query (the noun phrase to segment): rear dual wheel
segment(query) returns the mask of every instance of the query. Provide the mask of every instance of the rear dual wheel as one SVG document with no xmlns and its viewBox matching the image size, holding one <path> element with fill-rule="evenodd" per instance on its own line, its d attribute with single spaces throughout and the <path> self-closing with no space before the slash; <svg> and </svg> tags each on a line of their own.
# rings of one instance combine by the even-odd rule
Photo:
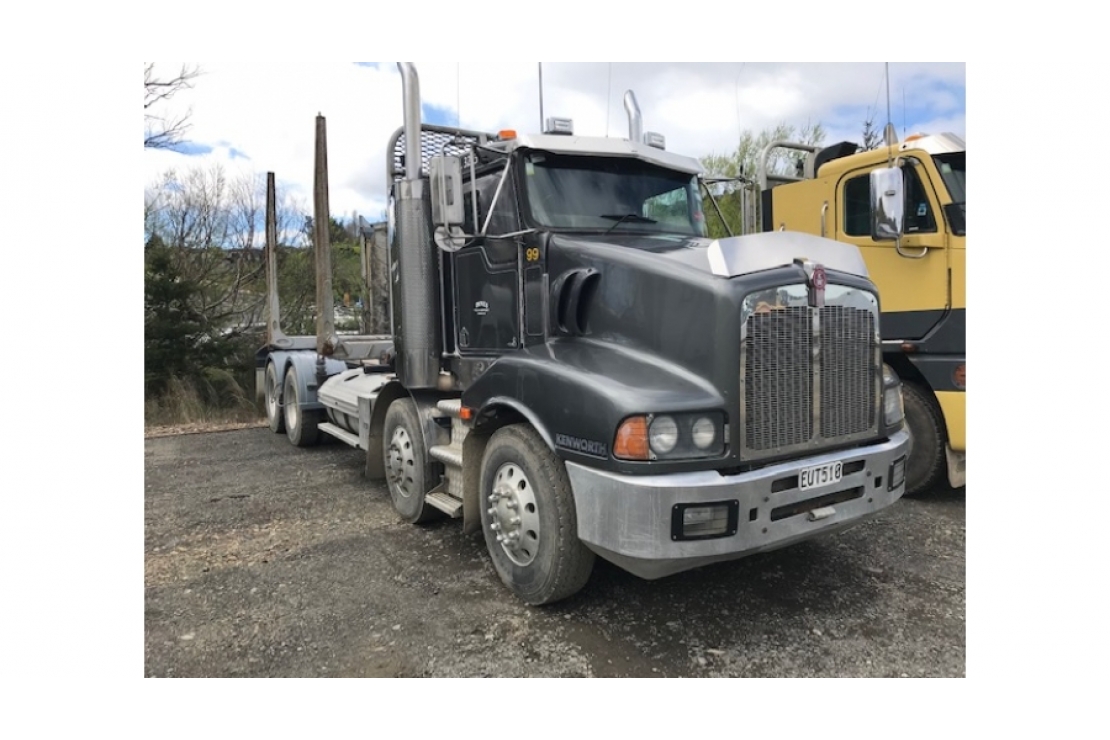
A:
<svg viewBox="0 0 1110 740">
<path fill-rule="evenodd" d="M 265 395 L 265 406 L 268 423 L 272 432 L 280 434 L 285 432 L 285 424 L 284 413 L 280 401 L 280 388 L 278 383 L 276 367 L 272 362 L 268 362 L 266 367 L 264 383 Z"/>
<path fill-rule="evenodd" d="M 302 409 L 301 404 L 306 401 L 300 396 L 304 394 L 299 388 L 297 372 L 293 366 L 286 371 L 283 398 L 284 402 L 283 409 L 284 421 L 287 435 L 291 443 L 298 447 L 309 447 L 317 444 L 319 437 L 318 425 L 323 419 L 323 412 L 317 409 L 309 410 Z"/>
<path fill-rule="evenodd" d="M 384 469 L 391 498 L 395 509 L 406 522 L 421 523 L 435 517 L 436 510 L 425 503 L 425 495 L 434 480 L 434 470 L 426 450 L 418 413 L 414 401 L 406 397 L 395 401 L 388 407 L 384 421 L 383 442 Z"/>
</svg>

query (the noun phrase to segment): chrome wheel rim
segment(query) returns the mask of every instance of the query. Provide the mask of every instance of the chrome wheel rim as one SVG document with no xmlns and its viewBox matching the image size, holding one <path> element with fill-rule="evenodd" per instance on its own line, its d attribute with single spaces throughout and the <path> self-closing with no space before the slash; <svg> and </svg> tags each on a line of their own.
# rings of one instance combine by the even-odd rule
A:
<svg viewBox="0 0 1110 740">
<path fill-rule="evenodd" d="M 540 528 L 537 503 L 534 489 L 521 467 L 513 463 L 506 463 L 499 467 L 494 477 L 493 488 L 487 498 L 490 531 L 511 561 L 520 566 L 527 566 L 534 560 L 538 552 Z"/>
<path fill-rule="evenodd" d="M 415 456 L 411 438 L 406 429 L 399 426 L 393 433 L 391 438 L 386 461 L 388 479 L 392 488 L 404 498 L 410 497 L 414 493 L 415 482 L 412 476 L 415 469 Z"/>
</svg>

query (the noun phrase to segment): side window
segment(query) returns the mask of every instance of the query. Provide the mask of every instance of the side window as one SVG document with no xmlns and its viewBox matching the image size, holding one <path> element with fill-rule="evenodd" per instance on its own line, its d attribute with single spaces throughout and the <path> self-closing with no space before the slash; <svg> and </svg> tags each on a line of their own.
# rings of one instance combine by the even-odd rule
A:
<svg viewBox="0 0 1110 740">
<path fill-rule="evenodd" d="M 493 200 L 500 176 L 490 178 L 487 192 L 483 194 L 482 200 L 491 204 L 493 211 L 487 231 L 489 235 L 500 235 L 514 232 L 519 230 L 519 224 L 515 202 L 514 180 L 513 173 L 510 172 L 494 204 Z"/>
<path fill-rule="evenodd" d="M 474 224 L 474 216 L 473 199 L 469 181 L 464 186 L 464 222 L 463 229 L 466 234 L 477 234 L 480 224 Z M 483 207 L 481 193 L 477 193 L 478 201 L 478 209 L 480 213 Z"/>
<path fill-rule="evenodd" d="M 465 229 L 467 233 L 477 234 L 485 222 L 501 176 L 499 171 L 494 175 L 489 175 L 479 178 L 477 182 L 478 208 L 478 224 L 473 223 L 473 212 L 471 191 L 469 183 L 465 183 L 464 188 Z M 494 206 L 493 214 L 489 221 L 488 234 L 497 235 L 519 231 L 519 225 L 514 199 L 512 174 L 510 173 Z"/>
<path fill-rule="evenodd" d="M 850 236 L 869 237 L 871 212 L 869 175 L 865 174 L 848 180 L 844 186 L 844 233 Z M 909 165 L 903 167 L 905 185 L 905 233 L 910 234 L 936 231 L 936 221 L 923 184 L 914 168 Z"/>
<path fill-rule="evenodd" d="M 844 230 L 847 235 L 854 236 L 870 236 L 870 219 L 871 215 L 870 200 L 870 181 L 869 174 L 853 178 L 845 183 L 844 190 Z"/>
<path fill-rule="evenodd" d="M 927 192 L 916 171 L 912 165 L 908 165 L 903 168 L 905 183 L 906 202 L 905 207 L 905 233 L 910 234 L 936 231 L 936 221 L 928 199 Z"/>
<path fill-rule="evenodd" d="M 469 184 L 466 184 L 464 196 L 465 218 L 464 228 L 468 234 L 478 234 L 485 221 L 502 175 L 498 172 L 481 177 L 477 180 L 478 212 L 478 223 L 473 225 L 472 199 Z M 499 196 L 488 225 L 487 234 L 494 237 L 520 230 L 517 211 L 514 200 L 513 177 L 511 172 Z M 493 264 L 515 262 L 517 253 L 516 241 L 509 239 L 487 238 L 482 243 L 488 261 Z"/>
</svg>

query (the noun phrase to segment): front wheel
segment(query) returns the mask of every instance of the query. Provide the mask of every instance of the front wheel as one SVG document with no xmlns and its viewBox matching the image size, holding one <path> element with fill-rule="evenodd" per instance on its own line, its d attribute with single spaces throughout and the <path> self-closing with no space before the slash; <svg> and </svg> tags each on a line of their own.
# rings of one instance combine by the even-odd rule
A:
<svg viewBox="0 0 1110 740">
<path fill-rule="evenodd" d="M 945 430 L 942 416 L 930 392 L 912 383 L 903 383 L 906 427 L 911 439 L 906 469 L 906 482 L 905 495 L 911 497 L 926 493 L 938 485 L 946 469 Z"/>
<path fill-rule="evenodd" d="M 480 509 L 484 537 L 495 569 L 503 583 L 524 602 L 534 605 L 547 604 L 569 597 L 583 588 L 589 579 L 596 557 L 578 538 L 576 512 L 573 496 L 563 462 L 550 450 L 539 435 L 528 425 L 505 426 L 492 436 L 486 448 L 482 464 Z"/>
</svg>

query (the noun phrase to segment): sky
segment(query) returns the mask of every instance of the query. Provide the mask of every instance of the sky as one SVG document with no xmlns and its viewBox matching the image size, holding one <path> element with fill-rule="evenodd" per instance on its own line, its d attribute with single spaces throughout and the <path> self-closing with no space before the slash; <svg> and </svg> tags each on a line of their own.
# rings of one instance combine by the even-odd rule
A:
<svg viewBox="0 0 1110 740">
<path fill-rule="evenodd" d="M 542 67 L 543 115 L 572 118 L 577 135 L 628 137 L 628 120 L 622 101 L 626 90 L 634 91 L 646 130 L 664 134 L 668 150 L 696 158 L 733 151 L 743 130 L 758 132 L 784 122 L 798 130 L 819 122 L 827 132 L 823 143 L 860 140 L 864 121 L 871 116 L 879 129 L 887 121 L 886 63 L 638 63 L 472 62 L 417 62 L 424 122 L 495 132 L 509 127 L 523 133 L 540 130 L 540 73 Z M 312 199 L 315 117 L 320 112 L 327 120 L 330 211 L 346 221 L 355 211 L 371 221 L 380 220 L 386 204 L 385 159 L 389 137 L 402 123 L 402 86 L 395 62 L 319 62 L 301 58 L 220 63 L 196 62 L 202 72 L 195 84 L 165 103 L 165 114 L 192 111 L 186 144 L 174 151 L 144 150 L 142 171 L 148 184 L 167 171 L 220 164 L 231 174 L 275 174 L 280 199 L 289 196 L 309 210 Z M 966 64 L 958 63 L 889 63 L 890 116 L 899 134 L 953 132 L 966 138 Z M 163 76 L 172 75 L 182 63 L 164 61 L 156 66 Z"/>
</svg>

